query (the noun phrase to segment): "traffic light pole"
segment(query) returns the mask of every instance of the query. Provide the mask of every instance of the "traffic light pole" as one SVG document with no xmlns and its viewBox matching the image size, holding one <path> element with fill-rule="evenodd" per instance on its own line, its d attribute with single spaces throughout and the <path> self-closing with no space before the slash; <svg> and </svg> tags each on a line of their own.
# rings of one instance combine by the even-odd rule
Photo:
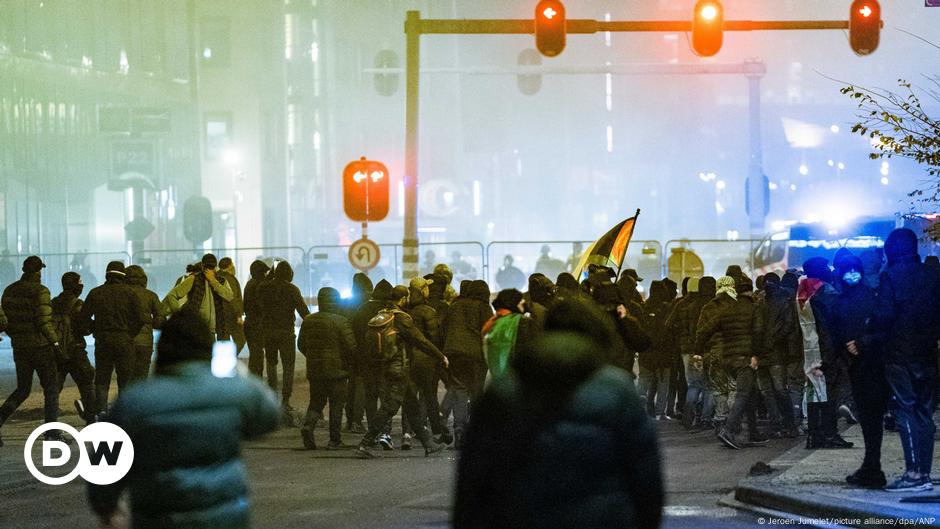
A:
<svg viewBox="0 0 940 529">
<path fill-rule="evenodd" d="M 420 60 L 420 37 L 424 35 L 481 34 L 535 34 L 535 21 L 530 19 L 422 19 L 419 11 L 408 11 L 405 24 L 406 44 L 406 143 L 404 184 L 405 192 L 403 275 L 406 281 L 418 275 L 417 211 L 419 98 Z M 750 150 L 748 170 L 749 179 L 748 190 L 752 202 L 749 217 L 749 222 L 752 233 L 763 231 L 763 194 L 768 191 L 762 188 L 763 180 L 760 129 L 760 104 L 759 81 L 761 73 L 748 74 L 750 101 Z M 586 19 L 567 19 L 566 34 L 592 34 L 600 32 L 692 32 L 692 21 L 601 21 Z M 722 31 L 803 30 L 849 30 L 849 22 L 844 20 L 755 21 L 747 20 L 728 20 L 723 23 Z"/>
</svg>

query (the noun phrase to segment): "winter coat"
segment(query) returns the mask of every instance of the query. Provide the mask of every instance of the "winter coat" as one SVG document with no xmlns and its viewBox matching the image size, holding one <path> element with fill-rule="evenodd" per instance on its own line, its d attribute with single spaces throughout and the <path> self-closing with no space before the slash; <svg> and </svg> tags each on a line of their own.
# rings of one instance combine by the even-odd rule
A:
<svg viewBox="0 0 940 529">
<path fill-rule="evenodd" d="M 224 335 L 220 336 L 221 339 L 228 339 L 238 324 L 238 320 L 244 315 L 244 306 L 242 290 L 240 283 L 235 276 L 227 272 L 221 271 L 217 274 L 224 278 L 226 284 L 230 286 L 233 294 L 232 299 L 222 303 L 222 320 L 224 323 Z"/>
<path fill-rule="evenodd" d="M 760 363 L 765 366 L 784 365 L 802 359 L 801 349 L 793 345 L 799 343 L 800 328 L 797 311 L 796 293 L 789 289 L 778 284 L 767 284 L 766 293 L 761 300 L 756 303 L 756 313 L 754 323 L 754 334 L 755 354 L 760 357 Z"/>
<path fill-rule="evenodd" d="M 21 279 L 9 285 L 3 292 L 0 304 L 7 319 L 6 333 L 10 338 L 13 349 L 49 346 L 59 341 L 52 324 L 52 310 L 49 290 L 41 284 L 39 274 L 23 274 Z"/>
<path fill-rule="evenodd" d="M 159 372 L 156 376 L 123 389 L 109 415 L 109 421 L 123 428 L 131 438 L 137 457 L 128 475 L 116 484 L 107 486 L 89 485 L 90 502 L 95 513 L 106 514 L 114 511 L 123 489 L 129 488 L 133 528 L 138 529 L 178 527 L 218 527 L 241 529 L 250 527 L 250 508 L 247 470 L 241 458 L 240 444 L 243 439 L 253 439 L 275 429 L 279 418 L 278 406 L 272 394 L 253 378 L 215 378 L 206 362 L 176 364 Z"/>
<path fill-rule="evenodd" d="M 214 281 L 209 281 L 203 273 L 197 273 L 186 277 L 169 292 L 165 298 L 164 303 L 170 313 L 176 313 L 182 310 L 189 310 L 196 314 L 206 322 L 211 333 L 225 334 L 224 320 L 222 318 L 222 307 L 224 303 L 233 299 L 234 293 L 231 286 L 224 282 L 224 277 L 217 274 Z M 202 283 L 197 285 L 197 281 Z"/>
<path fill-rule="evenodd" d="M 338 293 L 325 293 L 321 291 L 318 300 L 319 311 L 305 317 L 301 326 L 298 341 L 298 348 L 307 360 L 307 377 L 311 380 L 333 380 L 347 378 L 352 360 L 356 350 L 356 342 L 348 320 L 343 314 Z"/>
<path fill-rule="evenodd" d="M 152 348 L 154 344 L 153 331 L 161 328 L 164 318 L 162 304 L 157 294 L 147 288 L 147 276 L 142 270 L 138 271 L 132 269 L 127 272 L 126 281 L 137 297 L 143 309 L 144 321 L 140 331 L 134 338 L 134 346 L 148 347 Z"/>
<path fill-rule="evenodd" d="M 880 324 L 886 331 L 885 344 L 886 362 L 904 365 L 912 361 L 936 363 L 938 333 L 940 333 L 940 278 L 934 270 L 922 263 L 915 254 L 895 259 L 880 276 L 878 291 L 879 306 L 878 313 Z"/>
<path fill-rule="evenodd" d="M 288 332 L 293 334 L 296 319 L 295 312 L 303 319 L 310 313 L 298 287 L 291 283 L 293 272 L 283 261 L 278 266 L 274 277 L 260 285 L 259 291 L 264 329 L 266 333 L 277 332 Z"/>
<path fill-rule="evenodd" d="M 68 354 L 78 351 L 84 351 L 87 345 L 84 335 L 78 324 L 80 317 L 83 301 L 76 295 L 68 291 L 64 291 L 50 301 L 53 315 L 57 315 L 63 319 L 68 316 L 69 336 L 58 336 L 59 340 L 64 352 Z M 60 331 L 62 327 L 58 327 Z"/>
<path fill-rule="evenodd" d="M 884 334 L 878 324 L 877 315 L 878 301 L 875 290 L 869 287 L 863 281 L 856 285 L 843 284 L 843 290 L 834 301 L 831 320 L 832 326 L 832 341 L 836 354 L 842 357 L 847 364 L 861 363 L 866 364 L 884 364 L 883 349 Z M 855 340 L 859 353 L 857 357 L 848 352 L 847 343 Z"/>
<path fill-rule="evenodd" d="M 644 351 L 638 353 L 639 366 L 651 370 L 666 368 L 672 366 L 673 356 L 678 345 L 675 334 L 670 331 L 666 324 L 671 313 L 672 303 L 662 300 L 657 300 L 651 297 L 642 307 L 642 324 L 651 342 L 649 347 Z"/>
<path fill-rule="evenodd" d="M 720 362 L 726 368 L 737 368 L 749 365 L 751 356 L 756 356 L 753 340 L 753 332 L 755 313 L 755 304 L 751 296 L 739 295 L 736 301 L 726 294 L 721 294 L 708 304 L 715 306 L 714 310 L 704 310 L 698 326 L 696 340 L 696 350 L 703 351 L 711 338 L 716 335 L 720 342 L 720 349 L 721 353 Z"/>
<path fill-rule="evenodd" d="M 475 405 L 458 465 L 457 486 L 453 523 L 455 529 L 569 529 L 603 529 L 617 527 L 653 528 L 659 526 L 664 497 L 662 474 L 655 429 L 647 417 L 627 373 L 612 367 L 603 367 L 599 358 L 604 354 L 583 337 L 556 332 L 535 344 L 529 354 L 539 367 L 525 374 L 495 380 Z"/>
<path fill-rule="evenodd" d="M 398 340 L 398 346 L 404 348 L 405 354 L 398 354 L 383 361 L 377 361 L 373 358 L 373 367 L 393 377 L 403 377 L 409 374 L 411 366 L 408 352 L 420 351 L 439 362 L 443 362 L 445 355 L 430 341 L 424 335 L 417 327 L 412 317 L 407 313 L 395 307 L 390 307 L 385 310 L 394 314 L 394 319 L 391 324 L 395 326 L 395 334 Z M 370 343 L 377 339 L 370 327 L 366 337 L 366 349 L 371 351 Z"/>
<path fill-rule="evenodd" d="M 466 295 L 459 298 L 451 305 L 443 321 L 444 349 L 444 354 L 449 357 L 460 357 L 484 362 L 481 332 L 485 324 L 493 314 L 489 301 L 489 293 L 484 284 L 473 282 L 468 288 Z"/>
<path fill-rule="evenodd" d="M 696 328 L 702 309 L 712 298 L 696 293 L 692 293 L 678 300 L 672 314 L 667 322 L 667 327 L 678 336 L 680 353 L 684 355 L 694 354 Z"/>
<path fill-rule="evenodd" d="M 139 333 L 150 317 L 137 294 L 131 286 L 109 277 L 104 284 L 91 290 L 86 297 L 80 314 L 79 325 L 86 335 L 93 334 L 96 340 L 108 339 L 127 340 L 133 340 Z"/>
<path fill-rule="evenodd" d="M 409 306 L 406 311 L 413 319 L 418 330 L 432 343 L 439 349 L 443 349 L 443 339 L 440 318 L 436 310 L 430 306 L 422 293 L 414 289 L 410 289 Z M 424 361 L 437 361 L 421 351 L 411 351 L 412 359 L 419 362 Z"/>
</svg>

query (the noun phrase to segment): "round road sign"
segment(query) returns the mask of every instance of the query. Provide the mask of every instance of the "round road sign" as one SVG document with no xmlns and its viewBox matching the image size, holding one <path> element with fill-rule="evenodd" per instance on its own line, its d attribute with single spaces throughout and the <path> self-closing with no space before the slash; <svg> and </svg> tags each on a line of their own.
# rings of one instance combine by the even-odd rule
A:
<svg viewBox="0 0 940 529">
<path fill-rule="evenodd" d="M 356 241 L 350 246 L 348 256 L 349 261 L 354 268 L 364 272 L 368 271 L 376 267 L 381 257 L 380 248 L 376 243 L 367 238 L 363 238 Z"/>
</svg>

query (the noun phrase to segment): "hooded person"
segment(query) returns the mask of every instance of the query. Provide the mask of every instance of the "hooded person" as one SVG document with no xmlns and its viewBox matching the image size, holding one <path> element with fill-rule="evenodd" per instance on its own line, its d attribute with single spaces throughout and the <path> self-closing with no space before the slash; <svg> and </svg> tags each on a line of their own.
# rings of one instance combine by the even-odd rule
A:
<svg viewBox="0 0 940 529">
<path fill-rule="evenodd" d="M 484 342 L 483 349 L 487 364 L 488 372 L 488 380 L 494 380 L 508 375 L 510 362 L 515 351 L 530 347 L 537 334 L 533 320 L 525 315 L 523 310 L 524 298 L 523 293 L 516 289 L 506 289 L 499 292 L 492 304 L 495 313 L 484 325 L 482 332 Z"/>
<path fill-rule="evenodd" d="M 95 406 L 94 370 L 87 356 L 85 336 L 79 326 L 80 315 L 83 302 L 80 298 L 84 287 L 81 276 L 72 270 L 63 274 L 61 281 L 63 292 L 51 300 L 52 322 L 60 341 L 60 346 L 63 352 L 63 360 L 57 366 L 60 394 L 64 386 L 65 378 L 70 374 L 80 393 L 80 399 L 73 402 L 80 417 L 88 423 L 94 422 Z"/>
<path fill-rule="evenodd" d="M 145 319 L 140 331 L 134 338 L 134 360 L 133 379 L 137 380 L 149 377 L 151 361 L 154 351 L 153 331 L 161 328 L 164 319 L 162 304 L 157 294 L 147 288 L 148 278 L 143 268 L 137 265 L 132 265 L 126 268 L 126 281 L 137 297 L 143 309 Z"/>
<path fill-rule="evenodd" d="M 633 377 L 632 370 L 637 352 L 644 352 L 652 345 L 649 335 L 645 332 L 639 319 L 643 315 L 641 307 L 634 306 L 632 310 L 625 304 L 616 285 L 612 283 L 604 283 L 595 288 L 592 294 L 594 302 L 610 319 L 616 331 L 618 340 L 611 349 L 607 359 L 608 363 L 625 370 Z"/>
<path fill-rule="evenodd" d="M 201 260 L 201 270 L 185 278 L 168 293 L 164 300 L 164 304 L 169 313 L 174 314 L 181 311 L 186 311 L 203 319 L 215 336 L 227 334 L 223 317 L 223 303 L 231 301 L 234 297 L 232 286 L 226 283 L 223 276 L 218 275 L 216 271 L 218 263 L 216 256 L 210 253 L 206 253 Z"/>
<path fill-rule="evenodd" d="M 424 275 L 424 279 L 429 281 L 427 301 L 429 305 L 437 311 L 439 318 L 443 318 L 449 307 L 449 302 L 445 301 L 445 297 L 447 290 L 450 286 L 445 275 L 433 274 Z"/>
<path fill-rule="evenodd" d="M 244 332 L 244 304 L 242 288 L 237 276 L 237 272 L 234 260 L 230 257 L 223 257 L 219 262 L 218 274 L 231 289 L 233 294 L 232 299 L 227 301 L 223 301 L 222 306 L 221 318 L 223 322 L 222 331 L 219 335 L 219 340 L 231 340 L 236 345 L 236 356 L 240 354 L 246 343 L 246 338 Z"/>
<path fill-rule="evenodd" d="M 309 382 L 310 399 L 301 432 L 301 436 L 304 447 L 309 450 L 316 448 L 314 431 L 317 424 L 323 417 L 324 408 L 329 404 L 329 440 L 328 449 L 342 449 L 341 431 L 350 365 L 356 349 L 356 344 L 350 324 L 344 313 L 339 292 L 335 288 L 323 287 L 318 292 L 318 311 L 305 317 L 301 325 L 297 346 L 306 359 L 306 375 Z"/>
<path fill-rule="evenodd" d="M 535 273 L 530 276 L 528 282 L 528 290 L 526 294 L 527 307 L 537 328 L 541 328 L 544 324 L 547 311 L 552 305 L 555 293 L 555 286 L 548 277 L 539 273 Z"/>
<path fill-rule="evenodd" d="M 511 359 L 510 368 L 515 375 L 492 383 L 474 409 L 464 449 L 459 459 L 453 524 L 456 529 L 525 527 L 598 529 L 612 527 L 656 527 L 660 524 L 664 495 L 656 433 L 632 387 L 631 379 L 620 369 L 607 365 L 604 358 L 617 339 L 609 319 L 589 302 L 563 300 L 551 307 L 546 322 L 546 334 L 526 350 L 519 350 Z"/>
<path fill-rule="evenodd" d="M 353 275 L 352 281 L 351 294 L 345 305 L 345 309 L 351 318 L 361 305 L 367 302 L 370 298 L 374 289 L 374 285 L 371 279 L 365 273 L 359 272 Z"/>
<path fill-rule="evenodd" d="M 432 433 L 442 444 L 450 444 L 454 440 L 442 417 L 438 399 L 439 375 L 440 361 L 417 346 L 410 349 L 411 359 L 411 379 L 415 386 L 417 397 L 427 418 Z M 434 280 L 417 277 L 411 280 L 408 287 L 409 299 L 406 311 L 412 318 L 417 329 L 432 343 L 439 349 L 443 349 L 443 338 L 441 330 L 441 316 L 429 303 L 430 290 L 434 285 Z"/>
<path fill-rule="evenodd" d="M 909 229 L 895 229 L 886 239 L 884 249 L 887 260 L 887 267 L 880 277 L 878 289 L 878 320 L 885 332 L 884 351 L 886 378 L 891 389 L 896 424 L 904 451 L 906 472 L 886 487 L 899 493 L 932 489 L 930 473 L 932 469 L 935 427 L 932 417 L 936 402 L 937 368 L 937 342 L 940 331 L 940 273 L 919 260 L 917 235 Z"/>
<path fill-rule="evenodd" d="M 804 262 L 803 267 L 806 278 L 801 281 L 797 290 L 798 314 L 803 338 L 804 368 L 809 384 L 807 388 L 807 412 L 808 426 L 806 447 L 810 449 L 819 448 L 851 448 L 853 444 L 846 441 L 838 434 L 836 408 L 841 381 L 839 377 L 840 363 L 832 338 L 833 307 L 837 294 L 832 284 L 832 273 L 825 258 L 815 257 Z"/>
<path fill-rule="evenodd" d="M 290 403 L 293 388 L 296 353 L 296 344 L 295 323 L 298 317 L 302 319 L 311 313 L 298 287 L 292 283 L 294 274 L 291 265 L 286 261 L 279 261 L 275 267 L 273 277 L 261 285 L 259 291 L 263 320 L 265 343 L 265 356 L 268 384 L 272 390 L 277 391 L 278 385 L 277 367 L 279 358 L 282 364 L 283 376 L 281 387 L 282 405 L 282 413 L 287 424 L 293 425 L 293 410 Z"/>
<path fill-rule="evenodd" d="M 678 345 L 674 335 L 666 326 L 672 307 L 669 290 L 663 281 L 653 281 L 650 286 L 650 297 L 643 305 L 642 320 L 643 326 L 651 339 L 650 348 L 638 354 L 639 366 L 638 390 L 641 399 L 645 399 L 647 411 L 651 416 L 660 420 L 667 420 L 666 413 L 671 364 L 675 350 Z"/>
<path fill-rule="evenodd" d="M 270 269 L 264 261 L 256 260 L 249 265 L 250 277 L 244 288 L 243 299 L 245 318 L 243 327 L 249 354 L 248 366 L 251 373 L 262 379 L 265 364 L 264 341 L 263 309 L 260 296 L 260 287 L 265 282 Z"/>
<path fill-rule="evenodd" d="M 368 301 L 359 306 L 356 312 L 351 319 L 351 324 L 357 347 L 352 365 L 352 377 L 356 385 L 355 396 L 347 411 L 347 430 L 356 433 L 365 433 L 367 428 L 362 424 L 363 414 L 370 425 L 378 409 L 378 383 L 373 360 L 370 353 L 368 338 L 369 328 L 368 323 L 373 318 L 385 307 L 392 293 L 393 285 L 383 278 L 375 286 Z"/>
<path fill-rule="evenodd" d="M 126 283 L 126 271 L 123 261 L 112 261 L 107 265 L 105 283 L 91 290 L 86 297 L 79 316 L 79 326 L 87 333 L 91 332 L 95 339 L 95 377 L 97 414 L 101 415 L 107 412 L 111 374 L 116 372 L 118 388 L 121 392 L 134 379 L 136 362 L 134 343 L 142 328 L 152 317 L 131 286 Z"/>
</svg>

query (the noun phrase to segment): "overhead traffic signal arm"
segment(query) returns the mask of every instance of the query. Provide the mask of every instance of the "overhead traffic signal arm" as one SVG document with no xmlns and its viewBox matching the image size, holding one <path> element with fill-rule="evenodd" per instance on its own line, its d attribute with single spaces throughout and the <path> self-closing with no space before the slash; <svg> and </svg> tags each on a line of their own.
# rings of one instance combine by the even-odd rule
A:
<svg viewBox="0 0 940 529">
<path fill-rule="evenodd" d="M 533 20 L 523 19 L 419 19 L 417 26 L 419 34 L 534 34 L 535 24 Z M 566 19 L 566 30 L 567 34 L 592 34 L 602 32 L 691 32 L 693 22 L 686 20 L 636 21 L 602 21 L 590 19 Z M 800 30 L 849 30 L 849 22 L 845 20 L 799 20 L 777 21 L 741 20 L 725 20 L 723 26 L 724 31 Z"/>
</svg>

